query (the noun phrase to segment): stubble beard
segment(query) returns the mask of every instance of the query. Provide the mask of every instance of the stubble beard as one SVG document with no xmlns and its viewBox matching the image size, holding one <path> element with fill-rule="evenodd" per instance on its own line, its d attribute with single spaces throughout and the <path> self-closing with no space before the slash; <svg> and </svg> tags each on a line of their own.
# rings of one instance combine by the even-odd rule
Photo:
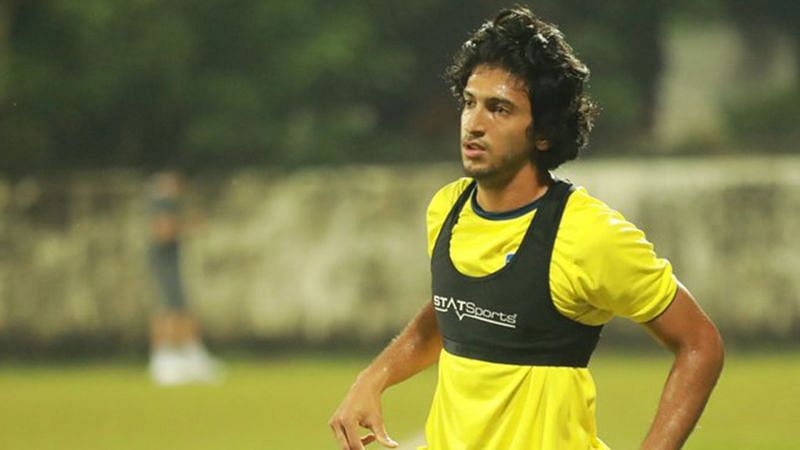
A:
<svg viewBox="0 0 800 450">
<path fill-rule="evenodd" d="M 465 175 L 479 181 L 482 181 L 494 177 L 499 171 L 498 167 L 491 161 L 491 147 L 486 146 L 484 150 L 485 152 L 482 158 L 481 158 L 476 161 L 462 156 L 462 168 Z"/>
<path fill-rule="evenodd" d="M 506 154 L 499 164 L 495 164 L 490 161 L 483 165 L 474 166 L 474 162 L 469 160 L 462 160 L 462 168 L 465 175 L 485 185 L 501 185 L 508 179 L 512 178 L 515 173 L 523 166 L 529 162 L 528 156 L 524 154 Z M 487 157 L 491 149 L 487 148 Z"/>
<path fill-rule="evenodd" d="M 463 161 L 463 173 L 468 177 L 470 177 L 480 181 L 484 179 L 488 178 L 497 173 L 496 168 L 490 165 L 483 167 L 473 167 L 473 163 L 470 161 Z"/>
</svg>

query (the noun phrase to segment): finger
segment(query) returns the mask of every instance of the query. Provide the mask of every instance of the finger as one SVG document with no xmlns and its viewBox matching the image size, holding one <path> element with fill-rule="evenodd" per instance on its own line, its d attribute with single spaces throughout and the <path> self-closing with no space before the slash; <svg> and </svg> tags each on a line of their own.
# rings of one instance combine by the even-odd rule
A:
<svg viewBox="0 0 800 450">
<path fill-rule="evenodd" d="M 395 448 L 399 446 L 399 444 L 388 436 L 383 422 L 380 418 L 374 421 L 374 424 L 369 427 L 373 433 L 377 441 L 383 446 L 389 448 Z"/>
<path fill-rule="evenodd" d="M 374 434 L 371 433 L 361 438 L 361 444 L 365 446 L 375 441 L 377 439 L 376 438 Z"/>
<path fill-rule="evenodd" d="M 331 427 L 334 433 L 339 444 L 340 450 L 350 450 L 350 446 L 347 440 L 347 436 L 341 426 L 337 423 L 331 423 Z"/>
<path fill-rule="evenodd" d="M 346 436 L 349 447 L 347 447 L 347 450 L 364 450 L 364 447 L 361 442 L 357 428 L 354 424 L 344 424 L 344 432 Z"/>
</svg>

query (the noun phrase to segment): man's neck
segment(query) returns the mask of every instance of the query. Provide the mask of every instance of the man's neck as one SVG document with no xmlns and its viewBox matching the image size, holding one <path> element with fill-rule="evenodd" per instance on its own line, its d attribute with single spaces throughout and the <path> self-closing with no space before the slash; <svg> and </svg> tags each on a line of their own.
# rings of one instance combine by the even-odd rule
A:
<svg viewBox="0 0 800 450">
<path fill-rule="evenodd" d="M 534 166 L 529 166 L 519 172 L 509 179 L 501 183 L 491 183 L 478 181 L 477 192 L 477 201 L 483 210 L 490 212 L 505 212 L 514 210 L 529 204 L 544 195 L 553 181 L 549 171 L 540 171 Z"/>
</svg>

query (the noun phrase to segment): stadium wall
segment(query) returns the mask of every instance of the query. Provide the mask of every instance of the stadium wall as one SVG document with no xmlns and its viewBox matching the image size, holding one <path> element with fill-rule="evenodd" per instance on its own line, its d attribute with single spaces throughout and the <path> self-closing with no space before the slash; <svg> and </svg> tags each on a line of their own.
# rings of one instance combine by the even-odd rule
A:
<svg viewBox="0 0 800 450">
<path fill-rule="evenodd" d="M 294 171 L 251 170 L 193 176 L 192 209 L 202 212 L 184 242 L 183 267 L 190 300 L 209 337 L 218 343 L 275 342 L 320 346 L 336 343 L 371 343 L 396 333 L 430 296 L 424 225 L 426 204 L 438 187 L 461 174 L 456 164 L 419 167 L 356 167 L 308 169 Z M 659 254 L 671 260 L 677 273 L 720 327 L 728 341 L 747 344 L 795 342 L 800 335 L 800 246 L 800 156 L 776 157 L 581 161 L 560 172 L 602 199 L 644 229 Z M 43 351 L 78 352 L 101 349 L 114 350 L 145 347 L 148 316 L 158 304 L 147 266 L 148 227 L 145 174 L 122 170 L 63 174 L 0 181 L 0 353 L 19 353 Z M 638 327 L 615 320 L 605 333 L 610 342 L 647 340 Z"/>
</svg>

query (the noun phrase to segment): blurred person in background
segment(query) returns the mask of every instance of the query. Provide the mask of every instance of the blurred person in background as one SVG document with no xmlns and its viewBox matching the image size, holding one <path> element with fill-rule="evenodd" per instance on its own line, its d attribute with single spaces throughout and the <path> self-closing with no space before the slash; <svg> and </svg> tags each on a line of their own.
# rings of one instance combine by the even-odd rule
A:
<svg viewBox="0 0 800 450">
<path fill-rule="evenodd" d="M 201 339 L 199 323 L 189 310 L 181 274 L 180 255 L 180 243 L 186 229 L 186 220 L 184 208 L 185 179 L 179 172 L 165 171 L 153 175 L 149 192 L 149 203 L 151 222 L 150 266 L 158 289 L 160 301 L 159 309 L 151 319 L 151 349 L 150 374 L 155 383 L 162 385 L 172 385 L 193 382 L 215 382 L 219 376 L 219 363 L 210 356 Z"/>
<path fill-rule="evenodd" d="M 438 382 L 425 429 L 426 450 L 515 450 L 608 449 L 596 432 L 594 383 L 587 367 L 603 325 L 617 315 L 639 323 L 675 355 L 652 425 L 641 447 L 645 449 L 679 449 L 688 438 L 703 410 L 722 369 L 724 347 L 715 326 L 673 274 L 670 262 L 657 257 L 645 234 L 611 208 L 565 180 L 554 177 L 550 171 L 575 158 L 586 145 L 597 107 L 583 91 L 590 74 L 556 27 L 537 18 L 527 8 L 515 6 L 482 25 L 462 47 L 445 75 L 461 105 L 461 158 L 466 177 L 446 185 L 434 195 L 427 212 L 428 248 L 431 257 L 432 299 L 372 363 L 361 372 L 329 422 L 341 449 L 361 449 L 373 440 L 388 448 L 399 445 L 386 434 L 381 409 L 382 391 L 438 362 Z M 371 432 L 360 438 L 360 426 Z"/>
</svg>

